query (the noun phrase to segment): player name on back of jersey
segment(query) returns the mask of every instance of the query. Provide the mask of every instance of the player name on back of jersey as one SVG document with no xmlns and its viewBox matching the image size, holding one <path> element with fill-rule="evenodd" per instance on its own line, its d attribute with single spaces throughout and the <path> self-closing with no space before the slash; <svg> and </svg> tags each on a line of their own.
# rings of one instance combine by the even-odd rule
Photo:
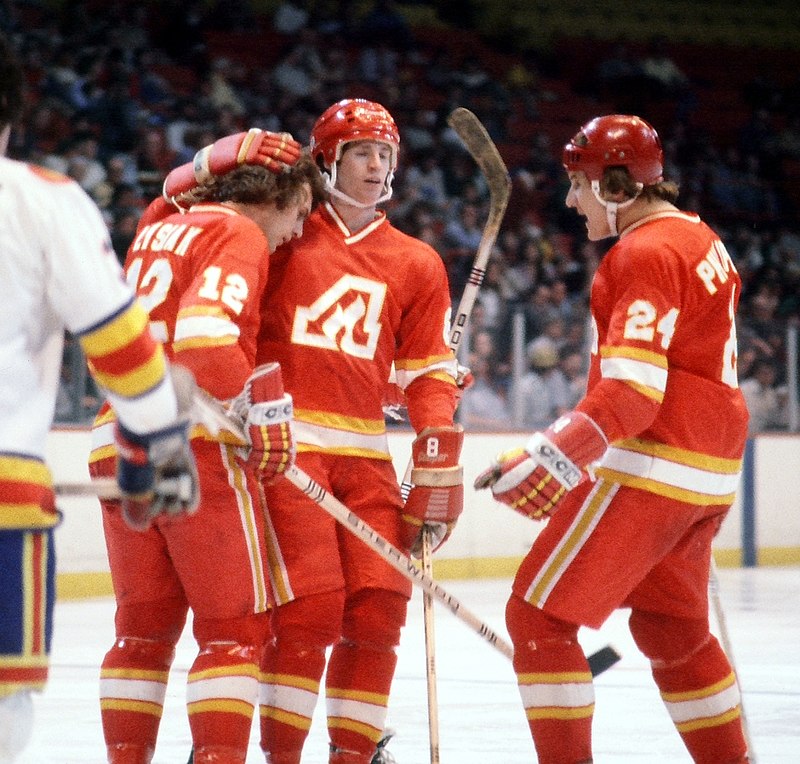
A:
<svg viewBox="0 0 800 764">
<path fill-rule="evenodd" d="M 192 242 L 204 229 L 200 226 L 190 225 L 182 223 L 169 223 L 160 221 L 144 227 L 137 236 L 132 246 L 132 251 L 140 251 L 146 249 L 153 251 L 168 251 L 180 256 L 185 255 Z"/>
</svg>

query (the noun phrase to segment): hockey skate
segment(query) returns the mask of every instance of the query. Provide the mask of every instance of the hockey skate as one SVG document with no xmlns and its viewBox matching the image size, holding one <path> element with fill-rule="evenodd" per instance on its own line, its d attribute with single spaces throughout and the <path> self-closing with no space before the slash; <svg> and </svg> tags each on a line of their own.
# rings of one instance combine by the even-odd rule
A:
<svg viewBox="0 0 800 764">
<path fill-rule="evenodd" d="M 371 761 L 371 764 L 396 764 L 396 759 L 386 747 L 391 738 L 395 735 L 395 731 L 392 729 L 386 729 L 384 735 L 377 744 L 377 749 Z"/>
</svg>

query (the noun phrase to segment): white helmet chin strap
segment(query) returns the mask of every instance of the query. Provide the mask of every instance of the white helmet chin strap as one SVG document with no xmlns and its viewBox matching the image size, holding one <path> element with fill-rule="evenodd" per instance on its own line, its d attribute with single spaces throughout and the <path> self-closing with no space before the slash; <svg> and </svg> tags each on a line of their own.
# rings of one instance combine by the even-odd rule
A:
<svg viewBox="0 0 800 764">
<path fill-rule="evenodd" d="M 336 187 L 337 172 L 337 162 L 334 162 L 330 169 L 322 172 L 326 188 L 331 195 L 341 200 L 350 205 L 360 209 L 366 209 L 374 207 L 381 203 L 389 200 L 392 196 L 392 183 L 394 175 L 393 169 L 389 171 L 383 185 L 383 194 L 374 202 L 366 203 L 360 202 L 343 192 Z"/>
<path fill-rule="evenodd" d="M 617 221 L 618 211 L 626 208 L 632 204 L 641 192 L 643 184 L 637 183 L 637 191 L 636 195 L 629 199 L 622 202 L 616 202 L 604 199 L 601 193 L 599 180 L 591 180 L 591 188 L 596 199 L 605 207 L 607 219 L 612 236 L 618 236 Z"/>
</svg>

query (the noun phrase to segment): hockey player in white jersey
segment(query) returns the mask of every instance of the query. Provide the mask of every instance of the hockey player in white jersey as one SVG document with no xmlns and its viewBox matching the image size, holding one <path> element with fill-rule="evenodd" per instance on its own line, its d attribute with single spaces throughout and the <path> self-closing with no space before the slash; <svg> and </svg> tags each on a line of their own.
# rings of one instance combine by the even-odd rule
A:
<svg viewBox="0 0 800 764">
<path fill-rule="evenodd" d="M 189 409 L 195 381 L 182 369 L 168 367 L 161 346 L 150 336 L 147 315 L 125 282 L 100 213 L 88 196 L 69 178 L 5 157 L 12 126 L 23 111 L 23 73 L 9 42 L 0 35 L 0 282 L 3 292 L 0 302 L 0 587 L 0 764 L 14 761 L 30 738 L 33 720 L 31 692 L 43 689 L 47 679 L 55 585 L 53 531 L 59 521 L 50 473 L 44 461 L 46 437 L 52 423 L 59 382 L 65 329 L 78 339 L 96 381 L 118 412 L 118 480 L 126 513 L 140 520 L 162 513 L 177 515 L 194 511 L 198 497 L 195 465 L 188 445 Z"/>
</svg>

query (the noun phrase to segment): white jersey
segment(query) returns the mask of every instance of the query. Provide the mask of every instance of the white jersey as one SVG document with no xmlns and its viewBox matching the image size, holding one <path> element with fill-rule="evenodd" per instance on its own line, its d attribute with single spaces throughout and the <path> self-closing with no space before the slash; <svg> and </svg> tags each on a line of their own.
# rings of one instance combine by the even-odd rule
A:
<svg viewBox="0 0 800 764">
<path fill-rule="evenodd" d="M 0 398 L 0 453 L 43 460 L 46 436 L 52 422 L 59 382 L 65 328 L 78 336 L 89 359 L 106 373 L 101 381 L 119 405 L 121 419 L 127 413 L 141 432 L 173 422 L 176 408 L 171 386 L 163 384 L 165 372 L 160 348 L 152 344 L 137 306 L 113 251 L 105 224 L 96 206 L 76 183 L 58 174 L 0 156 Z"/>
</svg>

